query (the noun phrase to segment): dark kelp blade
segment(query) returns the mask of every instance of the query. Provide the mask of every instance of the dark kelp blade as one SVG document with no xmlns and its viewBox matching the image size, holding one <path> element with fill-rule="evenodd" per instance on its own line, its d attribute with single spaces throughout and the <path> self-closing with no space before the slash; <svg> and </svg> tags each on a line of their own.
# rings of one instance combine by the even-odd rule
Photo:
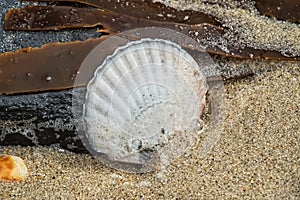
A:
<svg viewBox="0 0 300 200">
<path fill-rule="evenodd" d="M 193 25 L 168 22 L 162 22 L 137 18 L 99 9 L 76 8 L 60 6 L 29 6 L 22 8 L 9 10 L 5 17 L 5 30 L 24 30 L 28 31 L 43 30 L 56 30 L 68 28 L 91 27 L 95 25 L 100 25 L 103 27 L 101 31 L 113 35 L 117 33 L 138 28 L 149 27 L 157 27 L 166 28 L 180 32 L 200 41 L 205 41 L 206 37 L 211 37 L 211 40 L 218 41 L 224 33 L 223 28 L 209 24 L 203 24 Z M 208 46 L 206 50 L 222 54 L 226 53 L 221 50 L 212 46 Z M 68 13 L 72 13 L 72 17 L 65 17 Z M 91 14 L 87 14 L 87 12 L 91 12 Z M 204 51 L 204 48 L 199 50 Z M 76 18 L 78 20 L 72 20 Z"/>
<path fill-rule="evenodd" d="M 94 27 L 100 25 L 109 32 L 119 32 L 136 28 L 152 26 L 163 27 L 180 30 L 192 30 L 199 31 L 196 29 L 202 29 L 195 25 L 182 24 L 171 22 L 162 22 L 133 17 L 99 9 L 79 8 L 60 6 L 27 6 L 23 8 L 13 9 L 8 11 L 5 17 L 5 30 L 57 30 L 69 28 L 79 28 Z"/>
<path fill-rule="evenodd" d="M 8 11 L 5 17 L 5 29 L 8 30 L 57 30 L 69 28 L 78 28 L 93 27 L 99 25 L 103 26 L 103 31 L 110 33 L 115 33 L 142 27 L 162 27 L 167 28 L 188 34 L 192 31 L 201 33 L 203 30 L 203 24 L 197 25 L 192 25 L 169 22 L 162 22 L 137 18 L 99 9 L 77 8 L 58 6 L 27 6 L 23 8 L 13 9 Z M 216 35 L 220 35 L 223 29 L 213 25 L 207 24 L 208 29 L 211 29 L 216 31 Z"/>
<path fill-rule="evenodd" d="M 43 6 L 27 6 L 20 9 L 12 9 L 7 12 L 5 16 L 5 20 L 4 27 L 7 30 L 57 30 L 71 28 L 81 28 L 94 27 L 102 24 L 101 22 L 105 21 L 106 13 L 108 12 L 102 11 L 102 12 L 96 9 L 82 8 L 63 7 Z"/>
<path fill-rule="evenodd" d="M 289 21 L 297 23 L 300 23 L 300 0 L 275 0 L 277 1 L 271 0 L 255 0 L 256 4 L 255 5 L 259 12 L 264 15 L 274 17 L 278 19 Z"/>
<path fill-rule="evenodd" d="M 92 49 L 96 47 L 101 42 L 107 38 L 105 37 L 94 39 L 89 39 L 83 42 L 78 41 L 66 43 L 51 43 L 44 45 L 40 48 L 32 48 L 22 49 L 15 52 L 9 52 L 0 54 L 0 94 L 6 94 L 30 92 L 34 92 L 48 90 L 58 90 L 73 87 L 76 76 L 82 62 Z M 85 85 L 87 80 L 91 77 L 86 77 L 86 81 L 82 83 L 78 82 L 77 85 Z M 92 76 L 93 72 L 85 74 Z"/>
<path fill-rule="evenodd" d="M 139 18 L 143 18 L 152 20 L 173 22 L 180 23 L 193 24 L 210 23 L 208 24 L 218 25 L 219 23 L 211 16 L 207 14 L 198 11 L 190 10 L 178 10 L 167 6 L 163 4 L 158 2 L 154 2 L 151 0 L 119 0 L 113 2 L 109 0 L 25 0 L 27 1 L 31 1 L 58 2 L 62 1 L 63 2 L 69 2 L 80 3 L 91 6 L 119 13 L 123 15 L 127 15 Z"/>
<path fill-rule="evenodd" d="M 162 22 L 137 18 L 106 11 L 94 9 L 80 8 L 75 8 L 59 6 L 52 7 L 50 6 L 29 6 L 19 9 L 14 9 L 8 12 L 5 18 L 5 28 L 8 30 L 55 30 L 74 27 L 91 27 L 95 25 L 99 25 L 103 26 L 102 32 L 103 31 L 113 35 L 120 32 L 137 28 L 148 27 L 158 27 L 171 29 L 186 34 L 192 38 L 205 48 L 197 50 L 202 51 L 206 51 L 210 53 L 233 57 L 244 58 L 257 58 L 289 60 L 299 60 L 299 57 L 286 57 L 276 51 L 270 51 L 248 47 L 239 48 L 238 46 L 226 46 L 227 51 L 221 48 L 218 43 L 224 35 L 226 30 L 220 27 L 209 24 L 200 24 L 196 25 L 182 24 L 170 22 Z M 56 16 L 51 19 L 45 15 L 41 17 L 41 13 L 46 12 L 51 16 Z M 69 18 L 65 18 L 64 16 L 72 11 L 73 16 Z M 87 14 L 87 12 L 91 12 L 91 14 Z M 28 21 L 28 19 L 27 15 L 30 16 Z M 78 21 L 74 20 L 76 17 Z"/>
</svg>

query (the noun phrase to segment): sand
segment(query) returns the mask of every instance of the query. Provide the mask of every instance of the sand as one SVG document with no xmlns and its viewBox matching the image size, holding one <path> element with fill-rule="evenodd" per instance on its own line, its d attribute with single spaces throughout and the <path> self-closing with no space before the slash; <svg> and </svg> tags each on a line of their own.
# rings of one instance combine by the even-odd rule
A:
<svg viewBox="0 0 300 200">
<path fill-rule="evenodd" d="M 0 182 L 0 189 L 1 199 L 133 199 L 141 198 L 152 199 L 300 199 L 300 120 L 300 62 L 282 62 L 250 61 L 246 63 L 251 67 L 265 70 L 257 70 L 255 75 L 247 78 L 225 82 L 226 106 L 227 112 L 220 137 L 211 151 L 206 154 L 202 154 L 203 139 L 209 136 L 210 132 L 203 133 L 197 143 L 188 152 L 162 171 L 143 174 L 129 174 L 106 167 L 90 155 L 83 155 L 46 147 L 0 147 L 1 154 L 9 154 L 19 156 L 24 159 L 29 170 L 29 174 L 25 181 L 19 182 Z M 267 46 L 267 42 L 260 37 L 253 41 L 253 45 L 260 43 Z M 297 53 L 299 46 L 295 45 L 290 50 L 282 44 L 284 48 L 292 53 Z M 238 60 L 231 60 L 227 63 L 238 66 L 245 63 Z M 272 43 L 272 48 L 279 48 L 281 44 Z"/>
<path fill-rule="evenodd" d="M 17 183 L 0 182 L 1 199 L 78 199 L 137 198 L 186 199 L 195 198 L 210 199 L 237 198 L 242 199 L 246 198 L 273 199 L 299 199 L 300 195 L 299 187 L 300 183 L 299 167 L 300 141 L 299 133 L 300 127 L 299 107 L 300 103 L 300 68 L 299 64 L 285 64 L 282 68 L 237 81 L 225 83 L 226 93 L 226 104 L 228 112 L 220 139 L 211 152 L 204 157 L 200 157 L 201 141 L 194 146 L 191 151 L 161 172 L 156 172 L 145 174 L 130 174 L 105 167 L 97 160 L 88 155 L 81 155 L 49 148 L 17 147 L 2 147 L 1 153 L 16 155 L 24 159 L 29 169 L 29 175 L 25 181 Z"/>
</svg>

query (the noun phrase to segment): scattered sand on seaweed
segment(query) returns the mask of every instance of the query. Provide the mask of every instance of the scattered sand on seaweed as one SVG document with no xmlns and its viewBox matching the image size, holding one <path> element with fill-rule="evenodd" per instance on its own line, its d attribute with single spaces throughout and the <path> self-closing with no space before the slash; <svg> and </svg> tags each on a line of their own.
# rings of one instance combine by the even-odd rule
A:
<svg viewBox="0 0 300 200">
<path fill-rule="evenodd" d="M 243 1 L 240 3 L 234 0 L 218 1 L 214 0 L 155 0 L 179 9 L 187 9 L 198 10 L 210 14 L 218 19 L 224 27 L 228 28 L 228 30 L 221 42 L 233 46 L 237 44 L 242 47 L 245 46 L 268 50 L 276 50 L 287 56 L 300 56 L 300 25 L 298 24 L 287 22 L 270 18 L 260 15 L 252 3 L 248 1 Z"/>
</svg>

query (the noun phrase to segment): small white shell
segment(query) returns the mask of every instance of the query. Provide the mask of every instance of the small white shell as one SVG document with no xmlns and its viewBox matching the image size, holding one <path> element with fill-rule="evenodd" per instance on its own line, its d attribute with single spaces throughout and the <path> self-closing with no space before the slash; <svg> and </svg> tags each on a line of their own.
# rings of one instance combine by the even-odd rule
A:
<svg viewBox="0 0 300 200">
<path fill-rule="evenodd" d="M 205 95 L 208 89 L 205 78 L 201 72 L 197 63 L 189 54 L 176 44 L 165 40 L 157 39 L 143 39 L 139 41 L 130 42 L 125 46 L 118 48 L 113 55 L 109 56 L 96 71 L 87 88 L 86 101 L 84 105 L 83 117 L 86 124 L 86 138 L 93 151 L 105 154 L 110 161 L 115 162 L 149 165 L 155 163 L 155 168 L 165 165 L 186 151 L 191 145 L 194 135 L 189 132 L 196 132 L 201 113 L 205 104 Z"/>
</svg>

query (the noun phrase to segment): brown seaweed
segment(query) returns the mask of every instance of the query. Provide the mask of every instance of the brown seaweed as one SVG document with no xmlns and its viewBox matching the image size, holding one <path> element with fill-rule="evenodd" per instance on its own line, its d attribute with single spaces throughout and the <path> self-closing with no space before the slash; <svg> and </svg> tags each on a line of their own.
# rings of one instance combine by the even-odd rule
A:
<svg viewBox="0 0 300 200">
<path fill-rule="evenodd" d="M 58 6 L 53 7 L 49 6 L 28 6 L 24 8 L 10 10 L 5 17 L 5 28 L 8 30 L 53 30 L 76 27 L 91 27 L 96 25 L 100 25 L 103 27 L 101 31 L 109 33 L 110 35 L 132 29 L 144 27 L 158 27 L 171 29 L 185 34 L 196 40 L 200 44 L 205 47 L 205 51 L 216 54 L 233 57 L 246 58 L 258 58 L 290 60 L 299 60 L 299 57 L 286 57 L 276 51 L 271 51 L 256 49 L 250 47 L 240 48 L 233 46 L 226 46 L 227 51 L 223 50 L 218 44 L 218 43 L 226 32 L 223 28 L 209 24 L 200 24 L 196 25 L 182 24 L 170 22 L 162 22 L 137 18 L 106 11 L 95 9 L 77 8 Z M 47 13 L 42 16 L 41 13 Z M 204 48 L 199 50 L 204 51 Z"/>
<path fill-rule="evenodd" d="M 211 16 L 207 14 L 198 11 L 190 10 L 178 10 L 167 6 L 163 4 L 158 2 L 154 2 L 151 0 L 120 0 L 112 2 L 111 0 L 25 0 L 28 1 L 33 1 L 38 2 L 36 1 L 55 2 L 74 2 L 83 4 L 103 9 L 112 11 L 123 15 L 127 15 L 138 18 L 142 18 L 159 21 L 165 21 L 178 23 L 195 24 L 207 23 L 209 24 L 218 25 L 219 23 Z"/>
<path fill-rule="evenodd" d="M 4 26 L 5 30 L 55 30 L 71 28 L 79 28 L 94 27 L 102 24 L 106 21 L 111 19 L 107 19 L 108 12 L 96 9 L 80 8 L 67 7 L 39 6 L 27 6 L 21 9 L 12 9 L 7 12 L 5 16 L 5 21 Z"/>
<path fill-rule="evenodd" d="M 259 12 L 264 15 L 274 17 L 278 19 L 289 21 L 293 22 L 300 23 L 300 0 L 279 0 L 273 1 L 275 0 L 255 0 L 256 4 L 255 5 Z"/>
<path fill-rule="evenodd" d="M 27 6 L 23 8 L 13 9 L 8 11 L 5 17 L 5 30 L 57 30 L 69 28 L 78 28 L 93 27 L 101 25 L 106 32 L 114 33 L 141 27 L 149 27 L 151 26 L 168 28 L 182 32 L 188 33 L 189 30 L 201 31 L 203 25 L 192 25 L 169 22 L 162 22 L 156 21 L 133 17 L 99 9 L 79 8 L 60 6 Z M 209 26 L 215 29 L 223 29 L 210 24 Z"/>
<path fill-rule="evenodd" d="M 78 41 L 66 43 L 51 43 L 44 45 L 40 48 L 28 48 L 19 50 L 15 52 L 9 52 L 0 54 L 0 94 L 6 94 L 30 92 L 34 92 L 46 90 L 56 90 L 73 87 L 74 81 L 75 78 L 82 62 L 92 49 L 102 41 L 106 39 L 106 37 L 102 37 L 97 39 L 90 39 L 83 42 Z M 85 85 L 86 81 L 82 83 L 78 81 L 78 85 Z M 92 76 L 93 72 L 89 75 Z"/>
</svg>

